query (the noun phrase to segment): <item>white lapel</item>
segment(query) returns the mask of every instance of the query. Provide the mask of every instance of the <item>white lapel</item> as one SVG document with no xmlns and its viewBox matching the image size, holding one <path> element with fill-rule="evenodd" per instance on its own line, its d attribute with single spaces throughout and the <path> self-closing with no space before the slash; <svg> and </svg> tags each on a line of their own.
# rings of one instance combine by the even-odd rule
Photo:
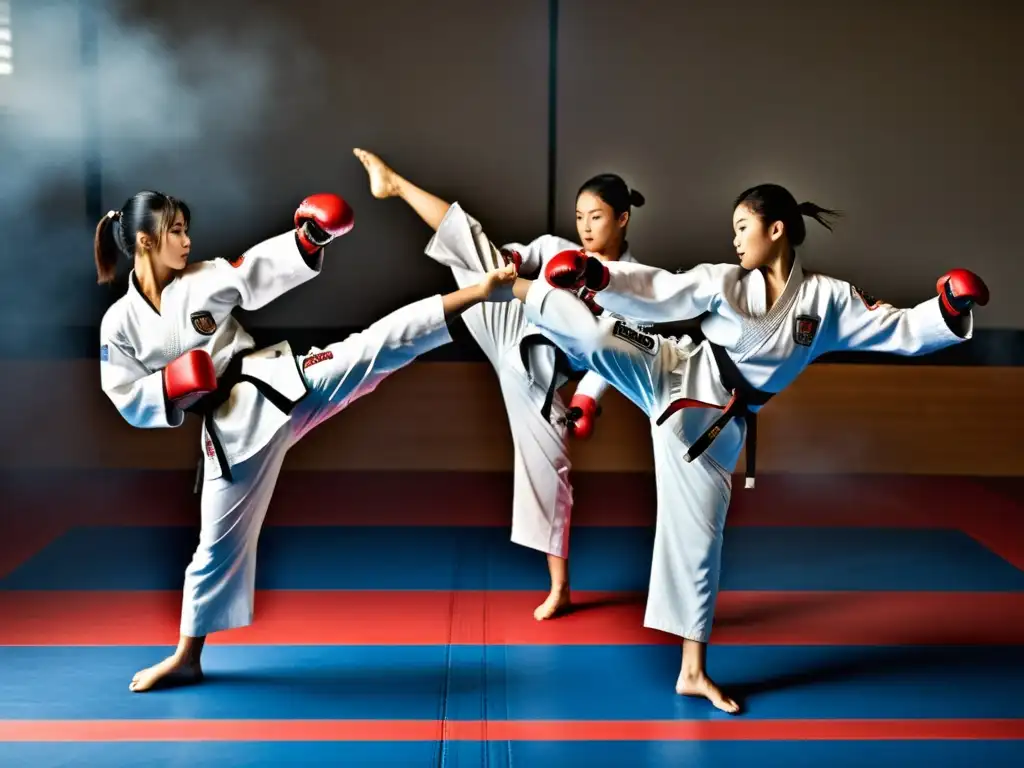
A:
<svg viewBox="0 0 1024 768">
<path fill-rule="evenodd" d="M 766 283 L 764 277 L 758 269 L 753 271 L 745 278 L 750 281 L 747 287 L 747 304 L 751 318 L 745 324 L 741 340 L 736 352 L 742 357 L 759 348 L 789 314 L 803 284 L 804 276 L 799 256 L 796 256 L 789 276 L 783 291 L 769 311 L 765 312 L 767 301 Z"/>
</svg>

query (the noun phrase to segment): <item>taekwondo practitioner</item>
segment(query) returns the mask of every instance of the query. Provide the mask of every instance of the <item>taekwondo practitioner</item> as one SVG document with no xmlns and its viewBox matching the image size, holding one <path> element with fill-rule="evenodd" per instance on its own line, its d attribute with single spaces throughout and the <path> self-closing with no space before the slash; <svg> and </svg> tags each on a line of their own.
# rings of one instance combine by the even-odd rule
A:
<svg viewBox="0 0 1024 768">
<path fill-rule="evenodd" d="M 551 582 L 550 594 L 533 612 L 537 621 L 552 618 L 567 610 L 571 603 L 568 564 L 570 524 L 573 496 L 570 479 L 569 436 L 586 440 L 592 435 L 599 412 L 598 404 L 608 385 L 598 374 L 571 369 L 564 354 L 527 321 L 520 302 L 476 306 L 462 315 L 466 326 L 497 374 L 513 438 L 514 476 L 511 542 L 546 554 Z M 482 273 L 505 263 L 514 263 L 520 275 L 536 276 L 555 254 L 581 245 L 552 234 L 542 235 L 528 244 L 510 243 L 496 249 L 487 239 L 480 226 L 458 203 L 449 204 L 401 177 L 374 154 L 358 148 L 353 152 L 367 170 L 372 194 L 378 199 L 397 197 L 405 201 L 436 233 L 426 248 L 426 255 L 450 268 L 459 286 L 476 283 Z M 634 262 L 626 238 L 632 208 L 644 205 L 644 197 L 612 173 L 587 180 L 576 195 L 576 227 L 584 250 L 601 261 Z M 567 408 L 557 390 L 573 378 L 580 379 Z M 585 289 L 582 296 L 594 313 L 602 311 Z"/>
<path fill-rule="evenodd" d="M 904 310 L 880 302 L 848 282 L 804 270 L 796 250 L 805 241 L 805 215 L 830 228 L 826 218 L 836 213 L 807 202 L 799 205 L 785 188 L 767 183 L 742 192 L 733 205 L 734 244 L 740 264 L 703 264 L 680 274 L 638 264 L 605 263 L 576 250 L 557 255 L 546 265 L 544 280 L 517 279 L 513 292 L 525 305 L 528 319 L 560 346 L 574 363 L 595 371 L 646 413 L 651 422 L 658 501 L 656 534 L 644 626 L 682 637 L 682 662 L 676 685 L 678 694 L 702 696 L 724 712 L 736 713 L 740 707 L 707 675 L 705 658 L 719 586 L 721 551 L 733 472 L 745 439 L 748 459 L 747 486 L 753 486 L 757 411 L 795 379 L 817 357 L 831 351 L 868 351 L 921 356 L 972 338 L 974 304 L 986 305 L 989 291 L 980 277 L 965 269 L 953 269 L 937 279 L 936 297 Z M 618 319 L 596 318 L 573 292 L 583 287 L 596 292 L 596 300 L 609 311 L 650 323 L 675 322 L 707 315 L 701 326 L 707 339 L 697 345 L 688 335 L 675 339 L 646 333 Z"/>
<path fill-rule="evenodd" d="M 201 654 L 207 634 L 250 625 L 253 618 L 257 541 L 285 455 L 300 438 L 357 399 L 373 391 L 383 379 L 424 353 L 450 341 L 448 323 L 468 308 L 485 301 L 510 301 L 513 266 L 478 273 L 476 282 L 444 296 L 435 295 L 399 309 L 343 341 L 296 356 L 286 341 L 257 351 L 252 338 L 231 314 L 235 307 L 253 311 L 320 274 L 325 246 L 353 228 L 352 208 L 336 194 L 316 194 L 305 199 L 294 213 L 294 229 L 267 239 L 230 261 L 221 259 L 188 264 L 190 211 L 185 203 L 157 192 L 143 191 L 97 224 L 94 247 L 99 283 L 113 281 L 119 254 L 135 261 L 126 293 L 109 308 L 101 321 L 101 386 L 127 423 L 140 428 L 173 428 L 182 425 L 186 411 L 202 416 L 201 529 L 198 546 L 185 572 L 179 644 L 172 656 L 134 675 L 129 689 L 139 693 L 163 684 L 201 681 Z"/>
</svg>

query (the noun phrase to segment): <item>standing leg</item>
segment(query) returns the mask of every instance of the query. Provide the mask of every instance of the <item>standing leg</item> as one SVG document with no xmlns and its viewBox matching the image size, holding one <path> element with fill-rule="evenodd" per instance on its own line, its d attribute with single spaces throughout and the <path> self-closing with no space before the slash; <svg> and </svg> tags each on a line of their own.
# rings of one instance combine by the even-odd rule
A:
<svg viewBox="0 0 1024 768">
<path fill-rule="evenodd" d="M 185 574 L 179 644 L 175 652 L 165 660 L 136 674 L 129 688 L 135 692 L 143 692 L 154 688 L 202 681 L 201 658 L 206 636 L 214 632 L 247 626 L 252 622 L 254 606 L 257 548 L 260 533 L 290 440 L 289 430 L 283 429 L 259 453 L 232 468 L 233 482 L 218 478 L 204 482 L 202 494 L 200 541 Z"/>
<path fill-rule="evenodd" d="M 537 620 L 551 619 L 569 607 L 568 545 L 572 500 L 567 430 L 559 418 L 564 415 L 564 405 L 556 392 L 550 422 L 539 415 L 546 392 L 546 375 L 553 374 L 554 356 L 550 348 L 538 348 L 532 353 L 531 376 L 523 369 L 519 348 L 527 326 L 523 305 L 517 302 L 483 304 L 466 312 L 462 318 L 469 332 L 496 371 L 509 418 L 514 450 L 514 481 L 511 541 L 546 554 L 551 584 L 549 595 L 533 614 Z M 425 250 L 429 257 L 450 268 L 458 286 L 465 286 L 478 280 L 481 273 L 504 265 L 504 260 L 482 230 L 480 224 L 462 210 L 410 183 L 385 164 L 378 156 L 359 148 L 353 152 L 367 170 L 372 193 L 376 198 L 400 197 L 437 233 Z"/>
<path fill-rule="evenodd" d="M 720 689 L 707 673 L 705 662 L 706 647 L 711 631 L 719 587 L 721 555 L 727 511 L 731 495 L 731 475 L 705 455 L 688 464 L 683 460 L 687 445 L 680 437 L 681 423 L 688 415 L 685 409 L 660 426 L 652 424 L 658 503 L 657 522 L 645 622 L 646 627 L 682 637 L 682 666 L 675 688 L 679 694 L 706 697 L 717 708 L 734 715 L 739 706 Z"/>
<path fill-rule="evenodd" d="M 682 363 L 681 353 L 664 339 L 640 332 L 611 319 L 595 318 L 579 297 L 541 281 L 517 280 L 513 290 L 515 297 L 526 304 L 528 317 L 579 364 L 597 373 L 651 417 L 658 499 L 657 526 L 645 626 L 683 637 L 683 663 L 676 687 L 680 694 L 706 696 L 719 710 L 736 713 L 739 706 L 722 692 L 705 671 L 705 653 L 718 591 L 722 540 L 731 491 L 731 475 L 706 455 L 691 464 L 684 462 L 687 443 L 684 438 L 709 417 L 703 409 L 683 409 L 660 427 L 652 422 L 667 404 L 668 375 Z"/>
<path fill-rule="evenodd" d="M 516 351 L 508 356 L 506 365 L 497 369 L 512 432 L 514 459 L 514 484 L 512 508 L 511 542 L 546 554 L 551 585 L 548 597 L 534 610 L 534 619 L 541 620 L 554 618 L 570 606 L 568 562 L 573 489 L 570 481 L 571 463 L 567 448 L 567 430 L 563 420 L 565 408 L 556 393 L 550 419 L 545 419 L 541 413 L 544 392 L 539 385 L 529 383 Z"/>
</svg>

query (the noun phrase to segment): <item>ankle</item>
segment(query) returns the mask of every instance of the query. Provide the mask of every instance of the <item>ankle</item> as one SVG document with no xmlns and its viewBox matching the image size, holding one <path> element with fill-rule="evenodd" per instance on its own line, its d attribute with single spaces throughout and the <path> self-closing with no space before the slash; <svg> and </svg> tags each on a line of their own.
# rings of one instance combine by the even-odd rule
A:
<svg viewBox="0 0 1024 768">
<path fill-rule="evenodd" d="M 706 675 L 705 670 L 699 667 L 683 666 L 680 672 L 680 678 L 686 681 L 696 682 L 703 679 Z"/>
</svg>

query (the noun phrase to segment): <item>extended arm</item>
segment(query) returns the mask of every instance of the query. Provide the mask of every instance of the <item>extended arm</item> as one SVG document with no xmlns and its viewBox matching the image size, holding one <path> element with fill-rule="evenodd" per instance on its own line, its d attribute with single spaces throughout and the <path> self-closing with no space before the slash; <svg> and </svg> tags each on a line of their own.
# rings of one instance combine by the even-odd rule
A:
<svg viewBox="0 0 1024 768">
<path fill-rule="evenodd" d="M 673 273 L 663 269 L 642 264 L 625 262 L 604 262 L 581 251 L 564 251 L 551 259 L 545 269 L 545 278 L 554 286 L 576 290 L 584 286 L 597 293 L 596 301 L 605 309 L 638 322 L 651 323 L 666 323 L 695 318 L 711 309 L 712 303 L 721 293 L 722 265 L 700 265 L 683 273 Z"/>
<path fill-rule="evenodd" d="M 971 338 L 973 334 L 973 306 L 987 304 L 988 290 L 981 278 L 966 270 L 954 270 L 940 277 L 936 285 L 938 296 L 908 309 L 898 308 L 878 302 L 847 282 L 829 278 L 834 314 L 830 322 L 824 351 L 847 351 L 882 352 L 910 356 L 927 354 Z"/>
<path fill-rule="evenodd" d="M 246 310 L 257 310 L 285 293 L 318 275 L 322 266 L 323 248 L 338 237 L 350 231 L 355 223 L 352 210 L 341 197 L 331 194 L 317 194 L 306 198 L 294 213 L 294 230 L 268 239 L 254 246 L 235 259 L 220 266 L 226 291 L 234 294 L 234 303 Z"/>
</svg>

